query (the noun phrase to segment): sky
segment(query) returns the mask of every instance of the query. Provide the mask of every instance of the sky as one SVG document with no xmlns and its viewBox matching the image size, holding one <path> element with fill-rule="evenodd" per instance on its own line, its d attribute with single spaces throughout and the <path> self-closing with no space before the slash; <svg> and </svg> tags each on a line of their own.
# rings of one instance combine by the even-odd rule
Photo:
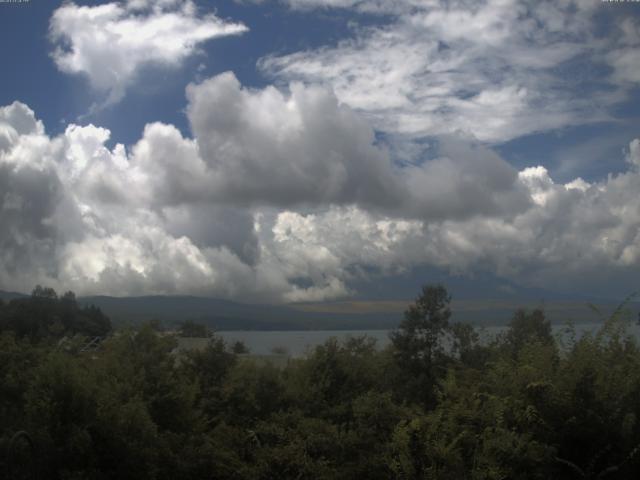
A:
<svg viewBox="0 0 640 480">
<path fill-rule="evenodd" d="M 487 293 L 530 289 L 621 298 L 640 288 L 640 2 L 468 0 L 187 0 L 55 1 L 0 2 L 0 290 L 29 292 L 37 283 L 83 295 L 191 294 L 251 302 L 319 302 L 355 298 L 413 297 L 418 286 L 436 280 Z"/>
</svg>

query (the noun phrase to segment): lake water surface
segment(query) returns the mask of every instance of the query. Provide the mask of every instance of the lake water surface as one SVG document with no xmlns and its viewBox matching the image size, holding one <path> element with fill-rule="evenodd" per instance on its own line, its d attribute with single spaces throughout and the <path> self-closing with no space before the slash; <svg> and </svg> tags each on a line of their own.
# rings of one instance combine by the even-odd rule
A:
<svg viewBox="0 0 640 480">
<path fill-rule="evenodd" d="M 216 333 L 222 337 L 228 342 L 243 341 L 252 354 L 264 355 L 273 353 L 274 349 L 284 349 L 286 353 L 294 357 L 301 357 L 311 349 L 323 343 L 331 337 L 335 337 L 341 340 L 351 337 L 360 337 L 365 335 L 375 339 L 378 347 L 383 348 L 388 345 L 390 341 L 389 336 L 390 330 L 324 330 L 320 331 L 220 331 Z M 504 326 L 490 326 L 476 329 L 485 342 L 506 329 Z M 584 323 L 574 325 L 577 338 L 587 332 L 595 332 L 602 324 L 600 323 Z M 564 338 L 568 338 L 566 332 L 567 325 L 553 325 L 554 335 Z M 629 332 L 635 335 L 640 340 L 640 326 L 633 324 L 629 328 Z"/>
</svg>

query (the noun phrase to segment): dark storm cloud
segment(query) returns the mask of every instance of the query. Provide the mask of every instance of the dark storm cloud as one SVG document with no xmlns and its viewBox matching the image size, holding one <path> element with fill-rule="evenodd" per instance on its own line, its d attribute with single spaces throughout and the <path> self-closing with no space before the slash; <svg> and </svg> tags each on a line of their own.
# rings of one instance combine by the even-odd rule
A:
<svg viewBox="0 0 640 480">
<path fill-rule="evenodd" d="M 470 147 L 464 139 L 451 137 L 443 140 L 443 157 L 414 166 L 403 168 L 393 165 L 388 152 L 374 142 L 374 131 L 355 113 L 337 101 L 334 95 L 324 89 L 293 84 L 288 95 L 271 87 L 261 90 L 244 89 L 232 73 L 226 73 L 188 88 L 188 115 L 204 166 L 189 168 L 189 172 L 203 171 L 211 180 L 201 188 L 218 201 L 254 205 L 272 205 L 288 208 L 304 205 L 355 205 L 396 215 L 427 220 L 470 217 L 476 215 L 509 214 L 524 210 L 528 204 L 527 194 L 517 182 L 517 171 L 497 155 L 481 147 Z M 183 183 L 182 176 L 187 167 L 178 168 L 175 182 L 197 186 L 198 180 Z"/>
<path fill-rule="evenodd" d="M 50 170 L 41 170 L 28 165 L 18 166 L 0 163 L 0 237 L 0 250 L 4 275 L 12 275 L 19 274 L 35 265 L 54 276 L 57 272 L 56 244 L 59 233 L 53 218 L 57 207 L 63 195 L 63 188 L 54 172 Z"/>
</svg>

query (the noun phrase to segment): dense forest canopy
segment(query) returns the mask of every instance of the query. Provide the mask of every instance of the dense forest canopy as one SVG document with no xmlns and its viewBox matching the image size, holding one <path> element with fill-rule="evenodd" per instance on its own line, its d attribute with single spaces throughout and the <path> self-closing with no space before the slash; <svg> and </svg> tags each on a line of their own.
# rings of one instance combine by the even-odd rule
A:
<svg viewBox="0 0 640 480">
<path fill-rule="evenodd" d="M 33 291 L 30 297 L 12 299 L 6 304 L 0 300 L 0 330 L 13 332 L 17 338 L 27 338 L 33 342 L 43 340 L 77 335 L 96 336 L 103 336 L 111 332 L 111 322 L 99 309 L 93 306 L 79 306 L 75 294 L 69 291 L 58 297 L 57 293 L 51 288 L 44 288 L 38 285 Z"/>
<path fill-rule="evenodd" d="M 175 354 L 176 336 L 159 331 L 155 322 L 110 333 L 109 321 L 97 308 L 78 307 L 72 292 L 59 297 L 52 290 L 38 287 L 30 298 L 0 303 L 0 463 L 9 478 L 98 479 L 459 479 L 637 478 L 640 473 L 640 352 L 636 340 L 626 332 L 623 309 L 604 321 L 599 331 L 579 337 L 566 334 L 562 344 L 554 338 L 543 311 L 516 311 L 508 329 L 488 343 L 481 343 L 472 327 L 451 322 L 450 298 L 444 286 L 426 286 L 392 335 L 389 347 L 379 350 L 371 338 L 331 339 L 302 358 L 290 360 L 284 368 L 261 362 L 212 334 L 205 349 Z M 85 351 L 79 347 L 93 336 L 106 336 L 97 350 Z M 184 323 L 182 333 L 205 333 L 191 323 Z M 60 349 L 60 338 L 71 339 Z"/>
</svg>

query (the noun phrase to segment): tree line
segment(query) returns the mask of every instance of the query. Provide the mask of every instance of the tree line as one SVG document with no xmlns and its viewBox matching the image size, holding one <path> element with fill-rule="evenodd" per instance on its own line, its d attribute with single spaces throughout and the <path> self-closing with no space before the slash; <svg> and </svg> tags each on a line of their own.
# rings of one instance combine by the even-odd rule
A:
<svg viewBox="0 0 640 480">
<path fill-rule="evenodd" d="M 96 308 L 78 306 L 72 293 L 59 297 L 50 289 L 37 288 L 31 297 L 0 304 L 0 463 L 9 478 L 84 479 L 501 479 L 637 478 L 640 473 L 640 354 L 636 339 L 628 333 L 622 309 L 606 320 L 596 332 L 555 338 L 542 310 L 516 311 L 506 331 L 487 342 L 480 342 L 478 333 L 469 325 L 451 322 L 450 297 L 442 285 L 425 286 L 393 333 L 389 347 L 379 350 L 371 337 L 330 339 L 303 358 L 292 358 L 284 368 L 237 353 L 218 336 L 210 335 L 206 349 L 175 354 L 176 337 L 159 332 L 154 322 L 110 333 L 109 320 Z M 99 350 L 86 352 L 79 347 L 91 336 L 106 336 Z M 183 333 L 198 329 L 190 323 Z"/>
</svg>

